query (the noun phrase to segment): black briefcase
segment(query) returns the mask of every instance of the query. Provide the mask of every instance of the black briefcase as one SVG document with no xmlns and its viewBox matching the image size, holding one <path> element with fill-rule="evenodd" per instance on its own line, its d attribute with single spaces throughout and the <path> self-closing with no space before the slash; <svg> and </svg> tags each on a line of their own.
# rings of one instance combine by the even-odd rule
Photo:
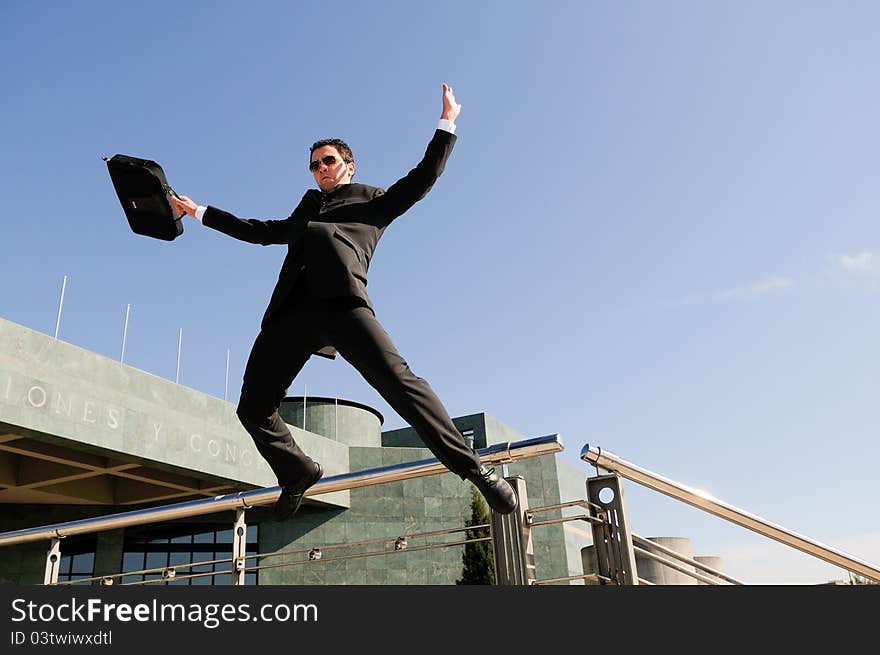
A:
<svg viewBox="0 0 880 655">
<path fill-rule="evenodd" d="M 132 231 L 138 234 L 169 241 L 173 240 L 183 233 L 182 214 L 177 212 L 169 200 L 171 195 L 177 195 L 168 184 L 162 167 L 156 162 L 120 154 L 116 154 L 109 159 L 105 158 L 111 179 Z"/>
</svg>

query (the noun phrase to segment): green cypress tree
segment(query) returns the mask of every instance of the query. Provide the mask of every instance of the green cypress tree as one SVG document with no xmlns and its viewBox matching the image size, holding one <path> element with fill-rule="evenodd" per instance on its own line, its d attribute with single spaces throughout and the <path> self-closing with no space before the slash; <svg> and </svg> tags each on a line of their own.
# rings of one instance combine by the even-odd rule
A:
<svg viewBox="0 0 880 655">
<path fill-rule="evenodd" d="M 495 585 L 495 570 L 494 557 L 491 540 L 465 544 L 462 556 L 463 567 L 461 579 L 457 580 L 455 584 Z M 489 511 L 482 496 L 476 487 L 472 486 L 471 517 L 466 523 L 466 527 L 489 524 Z M 465 531 L 468 540 L 489 536 L 490 532 L 488 527 Z"/>
</svg>

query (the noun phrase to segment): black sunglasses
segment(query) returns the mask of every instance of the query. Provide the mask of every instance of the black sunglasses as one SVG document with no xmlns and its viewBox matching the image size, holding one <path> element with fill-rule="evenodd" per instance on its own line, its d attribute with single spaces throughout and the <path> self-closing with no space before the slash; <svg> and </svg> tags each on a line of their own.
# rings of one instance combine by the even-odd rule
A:
<svg viewBox="0 0 880 655">
<path fill-rule="evenodd" d="M 309 165 L 309 170 L 313 172 L 317 171 L 321 163 L 327 165 L 328 167 L 334 165 L 340 159 L 334 155 L 328 155 L 323 157 L 318 160 L 312 160 Z"/>
</svg>

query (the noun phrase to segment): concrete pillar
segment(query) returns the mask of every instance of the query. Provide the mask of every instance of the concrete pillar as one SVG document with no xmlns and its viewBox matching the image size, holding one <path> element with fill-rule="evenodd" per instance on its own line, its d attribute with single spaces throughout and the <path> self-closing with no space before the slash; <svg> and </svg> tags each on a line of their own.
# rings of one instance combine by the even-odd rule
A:
<svg viewBox="0 0 880 655">
<path fill-rule="evenodd" d="M 724 572 L 722 558 L 717 556 L 698 556 L 693 559 L 698 562 L 714 569 L 720 572 Z M 710 573 L 700 570 L 697 571 L 697 572 L 710 577 L 714 577 Z M 698 585 L 707 585 L 707 583 L 700 581 L 699 580 Z M 727 584 L 726 582 L 722 582 L 722 584 Z"/>
<path fill-rule="evenodd" d="M 697 585 L 697 580 L 689 576 L 652 559 L 645 557 L 636 552 L 636 565 L 639 577 L 657 585 Z M 685 557 L 693 560 L 693 551 L 689 538 L 673 537 L 650 537 L 649 540 L 676 552 Z M 643 548 L 663 557 L 670 558 L 659 551 L 639 544 Z M 676 563 L 693 571 L 694 567 L 677 560 L 671 560 Z"/>
<path fill-rule="evenodd" d="M 102 577 L 120 573 L 124 547 L 124 529 L 117 529 L 95 533 L 96 541 L 94 568 L 94 577 Z"/>
</svg>

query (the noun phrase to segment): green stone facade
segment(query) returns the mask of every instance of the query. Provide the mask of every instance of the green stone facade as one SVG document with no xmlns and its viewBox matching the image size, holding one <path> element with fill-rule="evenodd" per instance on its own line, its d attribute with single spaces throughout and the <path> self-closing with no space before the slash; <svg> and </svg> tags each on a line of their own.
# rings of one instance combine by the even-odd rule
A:
<svg viewBox="0 0 880 655">
<path fill-rule="evenodd" d="M 119 497 L 131 498 L 123 472 L 138 464 L 155 476 L 185 475 L 203 485 L 226 485 L 231 490 L 245 490 L 278 484 L 236 418 L 233 405 L 0 319 L 0 450 L 0 501 L 0 532 L 137 509 L 140 505 L 120 502 Z M 470 516 L 470 484 L 449 473 L 307 498 L 296 518 L 280 524 L 270 520 L 268 507 L 248 510 L 247 523 L 259 526 L 259 553 L 285 552 L 260 561 L 259 584 L 454 584 L 461 574 L 463 545 L 424 549 L 428 545 L 463 540 L 463 532 L 420 538 L 419 533 L 460 529 Z M 318 398 L 292 398 L 285 401 L 281 412 L 301 446 L 324 465 L 326 475 L 375 468 L 432 457 L 411 428 L 381 432 L 382 416 L 373 409 L 352 401 Z M 102 458 L 105 473 L 94 486 L 65 487 L 63 482 L 22 497 L 21 472 L 30 455 L 8 444 L 24 443 L 44 458 L 43 446 Z M 542 507 L 583 497 L 587 471 L 576 471 L 556 456 L 544 456 L 509 464 L 508 475 L 521 475 L 526 481 L 529 507 Z M 533 534 L 537 577 L 543 579 L 582 574 L 580 550 L 590 542 L 588 523 L 576 522 L 535 527 Z M 0 584 L 41 584 L 48 541 L 5 548 L 0 564 Z M 529 438 L 483 413 L 455 418 L 455 425 L 479 447 Z M 121 573 L 125 531 L 99 532 L 94 539 L 94 576 Z M 223 512 L 188 521 L 209 526 L 233 526 L 233 512 Z M 407 537 L 407 549 L 397 551 L 383 540 Z M 538 520 L 561 517 L 561 511 L 540 513 Z M 310 549 L 320 549 L 321 559 L 309 560 Z M 64 502 L 53 502 L 53 493 L 65 493 Z"/>
</svg>

